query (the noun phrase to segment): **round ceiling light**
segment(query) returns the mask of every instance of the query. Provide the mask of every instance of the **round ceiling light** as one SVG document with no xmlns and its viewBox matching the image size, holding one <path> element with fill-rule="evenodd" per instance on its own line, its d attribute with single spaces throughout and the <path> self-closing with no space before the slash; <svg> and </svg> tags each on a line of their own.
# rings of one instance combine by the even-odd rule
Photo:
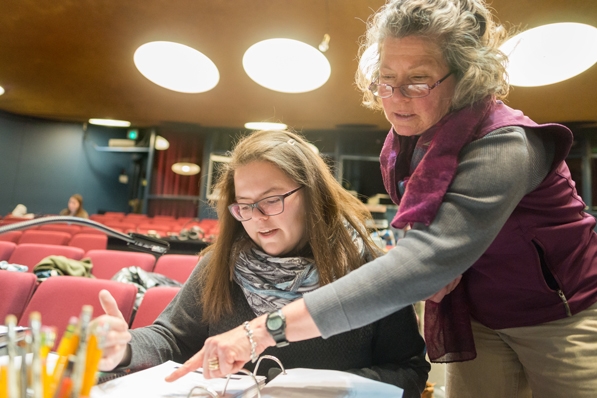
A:
<svg viewBox="0 0 597 398">
<path fill-rule="evenodd" d="M 260 122 L 247 122 L 249 123 L 245 123 L 244 127 L 251 130 L 285 130 L 287 127 L 287 125 L 282 123 Z"/>
<path fill-rule="evenodd" d="M 154 146 L 156 150 L 166 150 L 168 149 L 170 145 L 168 140 L 167 140 L 163 137 L 158 135 L 156 138 L 155 144 Z"/>
<path fill-rule="evenodd" d="M 206 56 L 200 52 L 188 46 L 173 42 L 157 41 L 144 44 L 135 51 L 134 58 L 135 65 L 142 75 L 154 83 L 170 90 L 186 93 L 199 93 L 208 91 L 215 87 L 219 81 L 219 72 L 215 64 Z"/>
<path fill-rule="evenodd" d="M 580 74 L 597 62 L 597 28 L 592 26 L 578 23 L 557 23 L 541 26 L 525 31 L 511 38 L 500 47 L 501 51 L 509 57 L 506 67 L 510 84 L 516 86 L 524 86 L 529 87 L 547 85 L 559 82 Z"/>
<path fill-rule="evenodd" d="M 91 124 L 104 126 L 113 127 L 128 127 L 132 124 L 129 121 L 110 119 L 91 118 L 88 122 Z"/>
<path fill-rule="evenodd" d="M 287 93 L 300 93 L 314 90 L 326 83 L 331 74 L 331 65 L 325 56 L 315 48 L 305 43 L 296 40 L 280 38 L 263 40 L 251 46 L 245 53 L 243 57 L 243 67 L 250 78 L 260 85 L 272 90 Z"/>
<path fill-rule="evenodd" d="M 0 87 L 0 95 L 3 95 L 5 93 L 5 89 L 1 86 Z"/>
<path fill-rule="evenodd" d="M 200 169 L 200 168 L 197 164 L 185 162 L 181 162 L 173 164 L 171 168 L 174 173 L 182 175 L 194 175 L 199 173 Z"/>
</svg>

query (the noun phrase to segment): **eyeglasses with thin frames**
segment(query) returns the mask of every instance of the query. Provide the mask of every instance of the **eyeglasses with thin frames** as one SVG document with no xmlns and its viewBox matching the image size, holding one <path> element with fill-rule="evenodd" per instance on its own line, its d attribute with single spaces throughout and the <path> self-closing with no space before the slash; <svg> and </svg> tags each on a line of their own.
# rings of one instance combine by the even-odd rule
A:
<svg viewBox="0 0 597 398">
<path fill-rule="evenodd" d="M 438 86 L 452 74 L 452 72 L 450 72 L 431 86 L 425 83 L 417 84 L 406 84 L 395 87 L 384 83 L 370 83 L 369 89 L 373 94 L 375 96 L 381 98 L 388 98 L 392 97 L 394 93 L 394 89 L 398 89 L 404 97 L 411 98 L 420 98 L 428 96 L 432 90 Z"/>
<path fill-rule="evenodd" d="M 280 214 L 284 211 L 284 199 L 301 189 L 303 186 L 299 187 L 281 195 L 275 195 L 264 198 L 252 204 L 244 203 L 234 203 L 228 206 L 228 209 L 235 219 L 242 222 L 247 221 L 252 219 L 253 209 L 258 209 L 264 216 L 274 216 Z"/>
</svg>

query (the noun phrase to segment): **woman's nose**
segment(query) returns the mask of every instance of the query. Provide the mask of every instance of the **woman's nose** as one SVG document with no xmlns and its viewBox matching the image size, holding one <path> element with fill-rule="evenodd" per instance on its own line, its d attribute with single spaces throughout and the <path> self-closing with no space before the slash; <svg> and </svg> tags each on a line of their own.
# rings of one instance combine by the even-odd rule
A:
<svg viewBox="0 0 597 398">
<path fill-rule="evenodd" d="M 251 210 L 253 211 L 252 216 L 252 218 L 267 219 L 269 216 L 264 213 L 258 206 L 256 206 Z M 258 210 L 256 214 L 255 211 L 255 210 Z M 255 217 L 256 216 L 258 217 Z"/>
<path fill-rule="evenodd" d="M 411 98 L 404 95 L 400 89 L 398 88 L 393 88 L 392 96 L 390 98 L 392 101 L 397 102 L 407 102 L 411 100 Z"/>
</svg>

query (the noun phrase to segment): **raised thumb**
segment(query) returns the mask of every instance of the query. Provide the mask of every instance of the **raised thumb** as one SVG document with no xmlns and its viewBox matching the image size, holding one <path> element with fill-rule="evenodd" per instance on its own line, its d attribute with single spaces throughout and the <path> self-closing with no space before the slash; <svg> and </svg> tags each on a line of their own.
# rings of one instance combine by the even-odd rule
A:
<svg viewBox="0 0 597 398">
<path fill-rule="evenodd" d="M 126 322 L 120 310 L 119 309 L 116 301 L 109 291 L 102 289 L 99 294 L 99 300 L 102 307 L 104 311 L 107 315 L 113 316 L 121 319 Z"/>
</svg>

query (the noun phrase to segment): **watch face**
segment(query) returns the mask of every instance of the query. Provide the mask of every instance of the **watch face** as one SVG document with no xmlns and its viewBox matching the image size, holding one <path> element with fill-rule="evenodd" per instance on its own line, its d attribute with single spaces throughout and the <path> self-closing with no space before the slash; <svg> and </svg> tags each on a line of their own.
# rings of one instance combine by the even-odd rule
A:
<svg viewBox="0 0 597 398">
<path fill-rule="evenodd" d="M 281 328 L 283 324 L 283 320 L 278 316 L 273 316 L 275 317 L 269 317 L 267 320 L 267 328 L 270 330 L 276 330 Z"/>
</svg>

